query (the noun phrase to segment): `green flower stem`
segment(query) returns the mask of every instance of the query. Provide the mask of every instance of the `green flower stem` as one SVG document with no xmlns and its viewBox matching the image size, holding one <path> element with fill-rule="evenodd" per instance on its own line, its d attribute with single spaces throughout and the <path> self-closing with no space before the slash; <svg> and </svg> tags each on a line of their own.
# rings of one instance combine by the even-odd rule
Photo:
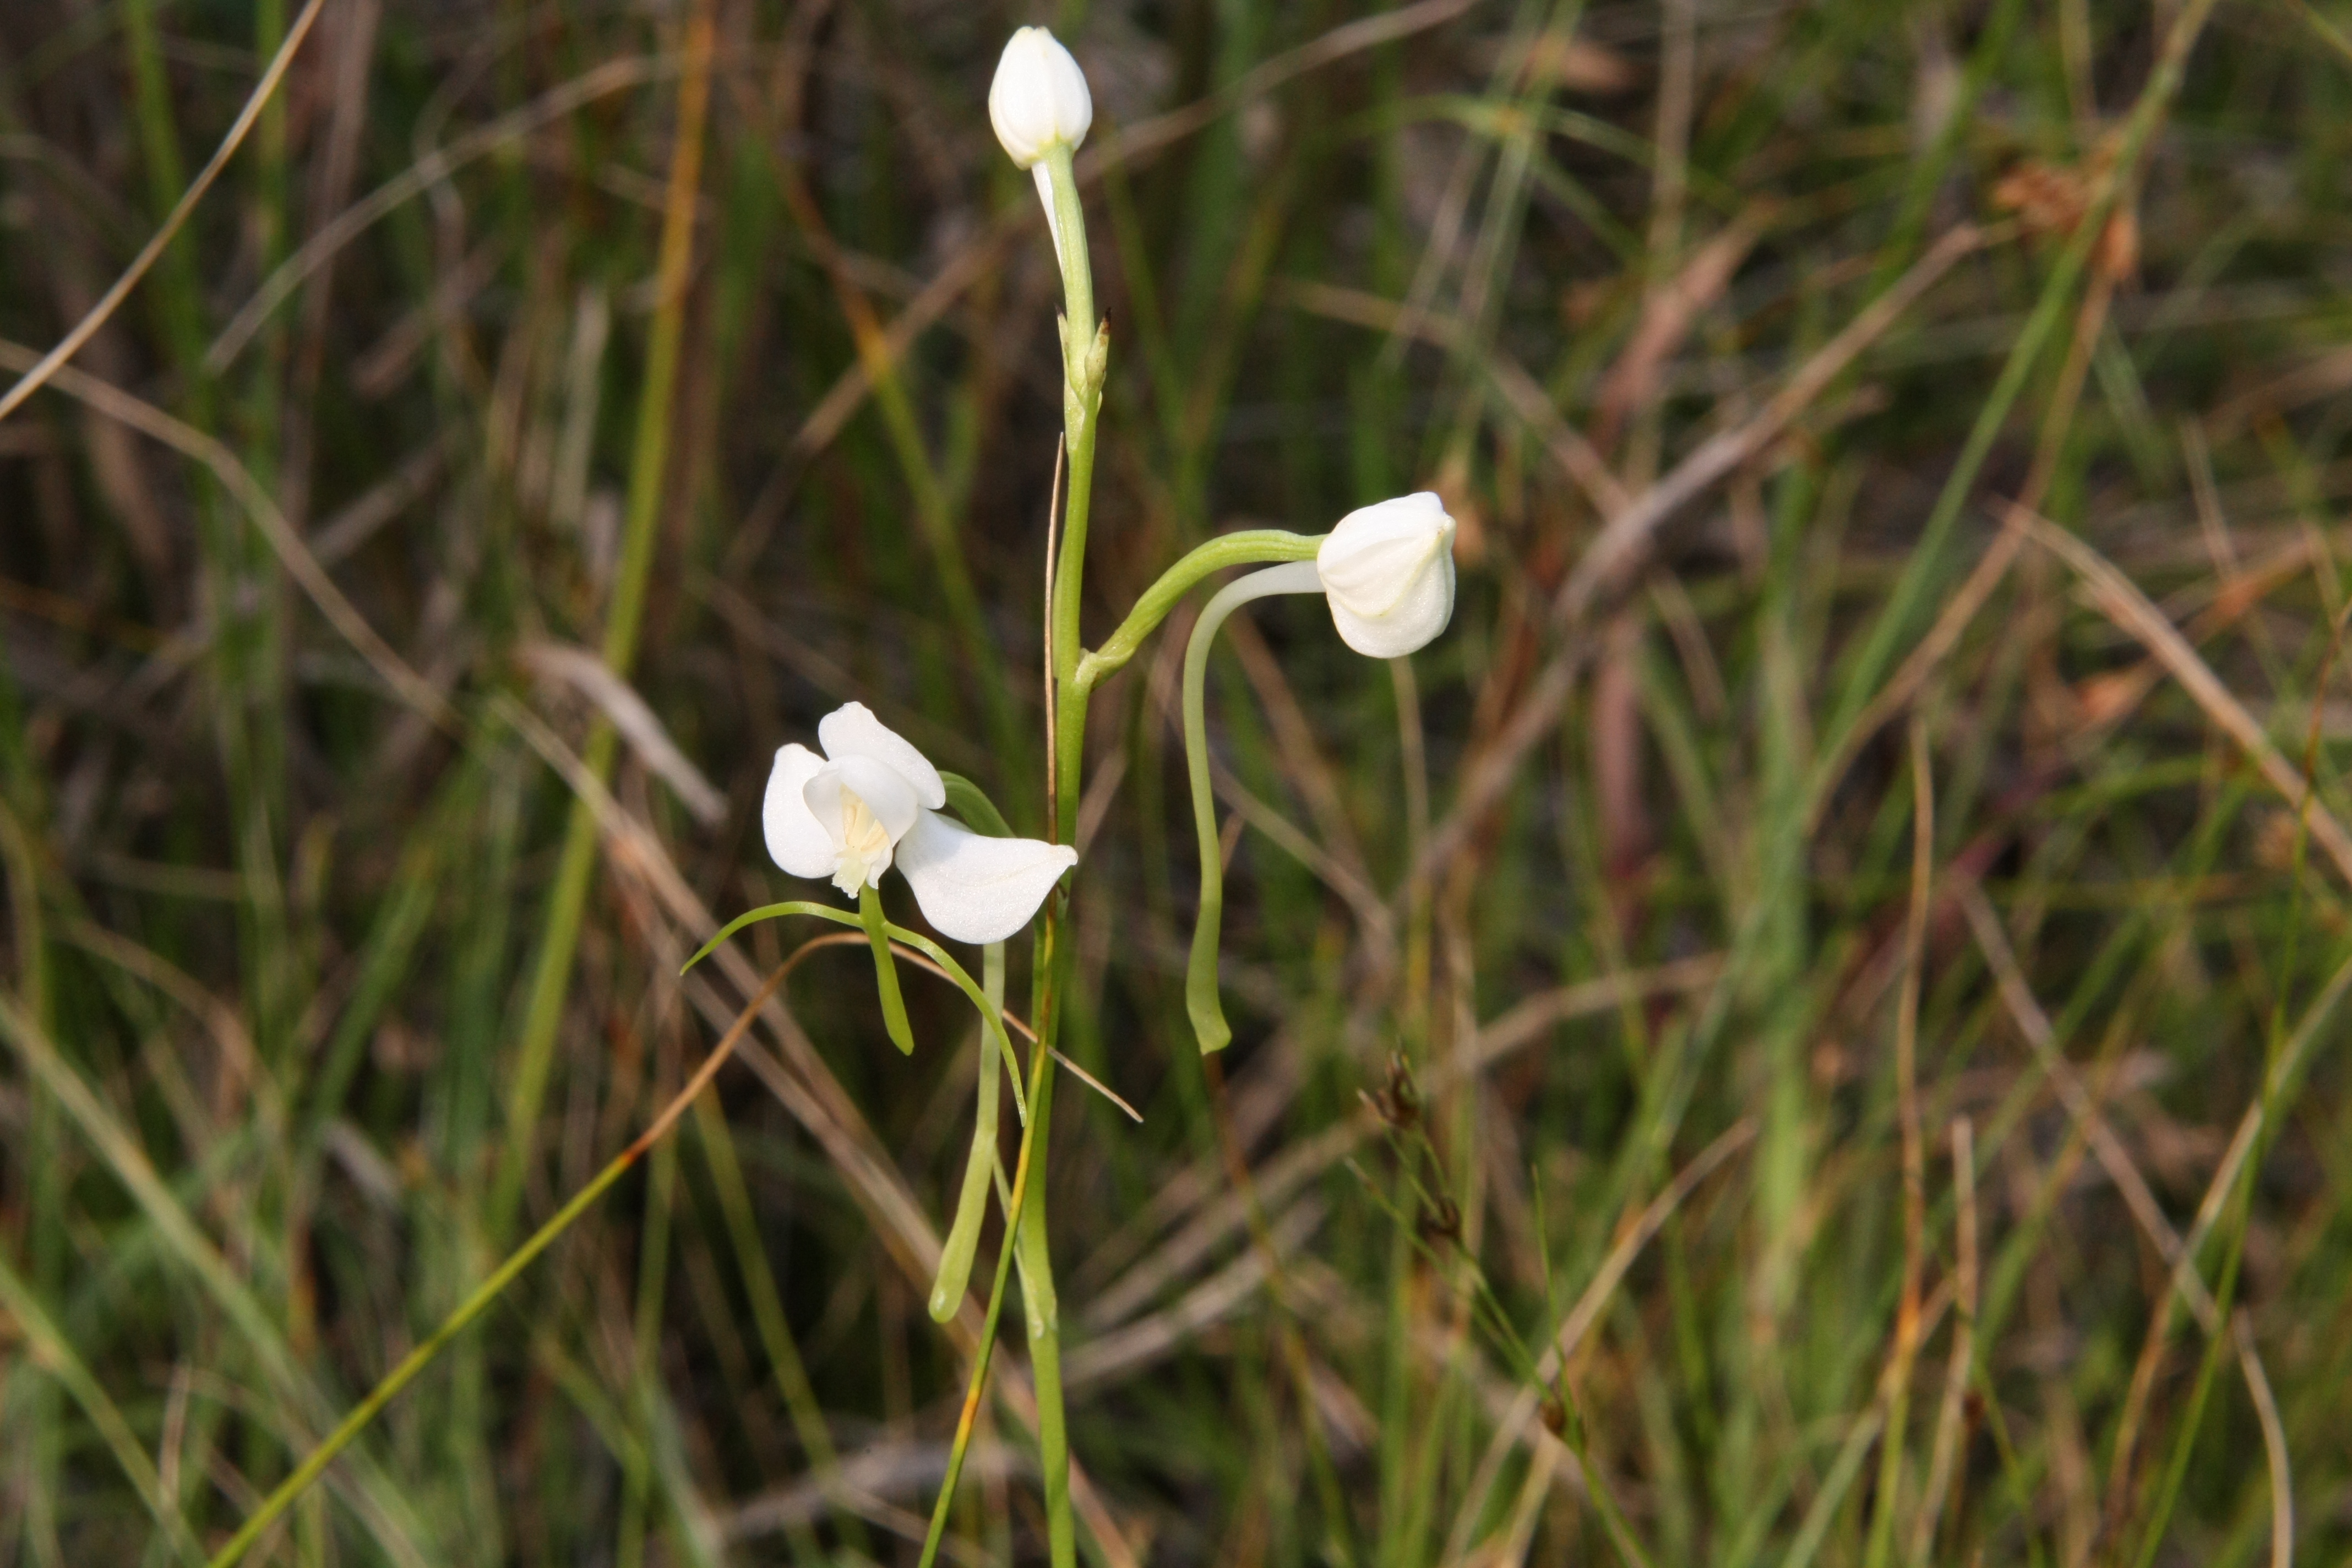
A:
<svg viewBox="0 0 2352 1568">
<path fill-rule="evenodd" d="M 1098 416 L 1108 349 L 1108 332 L 1095 319 L 1089 247 L 1069 147 L 1055 147 L 1046 159 L 1066 293 L 1062 330 L 1066 469 L 1059 546 L 1048 613 L 1055 709 L 1052 839 L 1074 844 L 1082 787 L 1087 689 L 1076 678 L 1082 646 L 1081 611 Z M 1074 1568 L 1076 1554 L 1068 1496 L 1068 1457 L 1060 1379 L 1058 1320 L 1054 1297 L 1041 1180 L 1033 1201 L 1026 1177 L 1046 1161 L 1050 1111 L 1062 972 L 1062 933 L 1069 896 L 1066 890 L 1049 900 L 1037 949 L 1033 1018 L 1038 1036 L 1032 1060 L 1031 1107 L 995 1292 L 1001 1298 L 1007 1260 L 1023 1254 L 1024 1310 L 1029 1320 L 1031 1362 L 1037 1399 L 1040 1467 L 1045 1481 L 1050 1561 L 1054 1568 Z M 954 1463 L 959 1469 L 995 1327 L 993 1300 L 988 1335 L 978 1356 Z M 952 1473 L 943 1489 L 933 1532 L 936 1537 L 955 1489 Z M 1034 1237 L 1024 1251 L 1019 1237 L 1034 1228 Z"/>
<path fill-rule="evenodd" d="M 892 942 L 926 957 L 940 974 L 961 989 L 979 1012 L 1001 1058 L 1014 1076 L 1013 1090 L 1016 1113 L 1025 1123 L 1028 1118 L 1027 1101 L 1018 1082 L 1019 1060 L 1013 1049 L 1001 1008 L 950 953 L 930 940 L 907 929 L 886 921 L 882 929 Z M 739 931 L 761 921 L 803 914 L 861 931 L 866 929 L 862 916 L 827 905 L 801 900 L 791 900 L 749 910 L 726 924 L 680 967 L 683 974 Z"/>
<path fill-rule="evenodd" d="M 1227 584 L 1212 598 L 1197 619 L 1187 647 L 1182 678 L 1182 717 L 1188 772 L 1200 857 L 1200 894 L 1198 914 L 1188 963 L 1186 1008 L 1203 1055 L 1221 1049 L 1231 1041 L 1231 1031 L 1223 1014 L 1217 979 L 1223 895 L 1222 861 L 1211 784 L 1205 730 L 1205 669 L 1209 650 L 1223 622 L 1239 605 L 1267 595 L 1321 592 L 1320 579 L 1311 561 L 1296 561 L 1253 573 Z"/>
<path fill-rule="evenodd" d="M 1059 836 L 1066 842 L 1074 831 L 1076 805 L 1074 787 L 1081 773 L 1085 692 L 1074 680 L 1082 647 L 1080 617 L 1101 384 L 1108 346 L 1095 320 L 1090 263 L 1082 208 L 1068 147 L 1055 147 L 1046 160 L 1061 243 L 1058 249 L 1065 287 L 1065 311 L 1061 324 L 1064 367 L 1065 436 L 1067 472 L 1049 621 L 1053 641 L 1053 671 L 1059 696 L 1057 755 L 1054 760 L 1062 820 Z"/>
<path fill-rule="evenodd" d="M 1011 1270 L 1023 1230 L 1031 1178 L 1042 1152 L 1045 1117 L 1033 1116 L 1027 1123 L 1016 1159 L 1011 1195 L 1006 1204 L 1010 1231 L 998 1257 L 989 1300 L 950 1456 L 949 1467 L 935 1502 L 918 1568 L 934 1568 L 969 1448 L 987 1377 Z M 1055 1494 L 1050 1462 L 1046 1463 L 1049 1527 L 1057 1563 L 1068 1534 L 1066 1447 L 1063 1447 L 1060 1522 L 1056 1523 L 1050 1501 Z M 1029 1102 L 1032 1106 L 1050 1106 L 1053 1056 L 1041 1041 L 1032 1055 Z M 1042 1454 L 1051 1447 L 1045 1442 L 1047 1402 L 1045 1384 L 1040 1379 L 1037 1389 Z M 1057 1428 L 1060 1422 L 1058 1365 L 1055 1362 L 1054 1417 Z"/>
<path fill-rule="evenodd" d="M 868 881 L 859 891 L 859 921 L 868 936 L 876 965 L 877 990 L 888 1036 L 903 1055 L 912 1056 L 915 1046 L 890 951 L 889 928 L 882 908 L 877 888 Z"/>
<path fill-rule="evenodd" d="M 999 1089 L 992 1043 L 983 1037 L 973 1139 L 953 1223 L 945 1242 L 929 1305 L 933 1321 L 945 1322 L 954 1316 L 967 1290 L 986 1208 L 986 1194 L 992 1174 L 998 1168 Z M 992 837 L 1014 837 L 1008 822 L 982 788 L 961 774 L 941 771 L 949 807 L 975 831 Z M 1002 1016 L 1006 968 L 1004 943 L 997 942 L 984 946 L 982 988 L 989 1006 Z M 1008 1054 L 1003 1059 L 1019 1094 L 1020 1065 Z"/>
<path fill-rule="evenodd" d="M 965 1295 L 982 1226 L 992 1173 L 997 1161 L 1000 1099 L 998 1064 L 993 1045 L 982 1029 L 974 1133 L 953 1223 L 946 1239 L 928 1308 L 934 1321 L 945 1322 L 955 1315 Z M 1002 1011 L 1006 965 L 1003 942 L 988 943 L 983 952 L 983 988 L 992 1005 Z"/>
<path fill-rule="evenodd" d="M 1278 530 L 1250 530 L 1224 535 L 1201 544 L 1171 567 L 1139 599 L 1117 631 L 1097 649 L 1082 655 L 1074 678 L 1084 693 L 1128 663 L 1176 605 L 1212 574 L 1231 567 L 1314 559 L 1326 535 L 1305 536 Z"/>
<path fill-rule="evenodd" d="M 1051 1264 L 1045 1183 L 1035 1180 L 1013 1197 L 1022 1216 L 1009 1241 L 1019 1274 L 1038 1418 L 1038 1432 L 1050 1558 L 1055 1568 L 1068 1568 L 1076 1562 L 1069 1493 L 1069 1455 L 1061 1367 L 1058 1299 Z M 1052 1055 L 1042 1046 L 1037 1049 L 1044 1069 L 1031 1098 L 1033 1105 L 1045 1113 L 1032 1117 L 1032 1130 L 1039 1161 L 1046 1145 L 1055 1082 Z"/>
<path fill-rule="evenodd" d="M 1074 149 L 1064 143 L 1050 149 L 1045 160 L 1054 196 L 1055 226 L 1065 241 L 1056 249 L 1065 289 L 1065 315 L 1071 328 L 1066 343 L 1086 344 L 1093 339 L 1097 330 L 1089 250 L 1087 242 L 1083 206 L 1074 172 Z"/>
</svg>

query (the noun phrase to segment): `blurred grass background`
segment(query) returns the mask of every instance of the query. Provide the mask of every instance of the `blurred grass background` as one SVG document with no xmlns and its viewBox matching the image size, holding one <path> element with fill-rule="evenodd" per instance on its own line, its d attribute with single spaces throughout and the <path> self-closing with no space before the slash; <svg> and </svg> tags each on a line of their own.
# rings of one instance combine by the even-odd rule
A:
<svg viewBox="0 0 2352 1568">
<path fill-rule="evenodd" d="M 201 1563 L 349 1406 L 676 1093 L 783 940 L 760 927 L 724 973 L 674 978 L 718 919 L 786 893 L 757 831 L 772 751 L 856 699 L 1041 828 L 1040 569 L 1058 418 L 1052 260 L 1033 195 L 987 132 L 985 88 L 1010 27 L 1051 21 L 1088 70 L 1097 117 L 1081 167 L 1113 351 L 1087 626 L 1095 637 L 1183 547 L 1236 525 L 1322 530 L 1355 504 L 1435 487 L 1462 522 L 1454 628 L 1410 665 L 1370 666 L 1297 600 L 1236 619 L 1213 668 L 1235 1047 L 1204 1075 L 1181 1004 L 1192 897 L 1170 633 L 1103 693 L 1092 737 L 1068 1054 L 1142 1112 L 1065 1092 L 1048 1187 L 1068 1339 L 1083 1552 L 1099 1564 L 2352 1563 L 2352 1158 L 2344 691 L 2352 16 L 2300 0 L 1065 0 L 1057 11 L 950 0 L 328 0 L 235 160 L 129 300 L 1 430 L 0 1565 Z M 977 1309 L 941 1331 L 921 1311 L 973 1084 L 964 1004 L 916 979 L 917 1058 L 885 1042 L 862 954 L 816 956 L 690 1119 L 438 1359 L 247 1560 L 300 1563 L 908 1563 L 953 1421 Z M 282 0 L 8 0 L 0 20 L 0 331 L 11 378 L 91 309 L 206 161 L 305 9 Z M 957 1562 L 1041 1561 L 1043 1531 L 1016 1342 L 957 1511 Z M 706 110 L 688 89 L 696 26 L 716 30 Z"/>
</svg>

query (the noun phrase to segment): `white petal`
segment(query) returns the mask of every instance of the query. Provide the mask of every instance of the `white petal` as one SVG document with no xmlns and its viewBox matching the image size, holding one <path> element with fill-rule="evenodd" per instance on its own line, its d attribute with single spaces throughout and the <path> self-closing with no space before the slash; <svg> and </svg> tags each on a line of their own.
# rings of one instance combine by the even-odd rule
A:
<svg viewBox="0 0 2352 1568">
<path fill-rule="evenodd" d="M 795 742 L 778 750 L 763 802 L 763 826 L 766 843 L 773 860 L 787 873 L 800 877 L 831 876 L 836 859 L 834 842 L 805 803 L 804 791 L 811 779 L 827 767 L 823 758 Z"/>
<path fill-rule="evenodd" d="M 884 827 L 891 844 L 896 845 L 915 824 L 920 813 L 913 788 L 900 773 L 869 757 L 854 755 L 835 760 L 810 777 L 802 791 L 808 809 L 836 848 L 840 845 L 844 823 L 844 791 L 857 795 Z"/>
<path fill-rule="evenodd" d="M 924 915 L 942 934 L 960 942 L 982 943 L 1006 940 L 1028 923 L 1062 874 L 1077 861 L 1075 848 L 1030 839 L 992 837 L 976 834 L 932 812 L 924 811 L 898 847 L 896 862 L 912 887 Z"/>
<path fill-rule="evenodd" d="M 827 756 L 837 763 L 850 756 L 864 756 L 884 764 L 902 776 L 920 805 L 935 811 L 945 805 L 945 789 L 939 773 L 916 747 L 886 726 L 862 703 L 853 701 L 827 715 L 818 725 L 818 736 Z M 878 813 L 881 805 L 869 799 Z"/>
</svg>

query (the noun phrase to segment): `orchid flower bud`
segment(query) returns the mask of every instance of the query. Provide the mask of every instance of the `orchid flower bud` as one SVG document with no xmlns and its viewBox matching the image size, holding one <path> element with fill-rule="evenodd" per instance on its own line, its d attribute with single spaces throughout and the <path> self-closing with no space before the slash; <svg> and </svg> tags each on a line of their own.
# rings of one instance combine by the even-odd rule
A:
<svg viewBox="0 0 2352 1568">
<path fill-rule="evenodd" d="M 1436 493 L 1423 490 L 1349 512 L 1323 542 L 1315 563 L 1338 632 L 1349 647 L 1370 658 L 1398 658 L 1419 649 L 1436 637 L 1449 622 L 1456 587 L 1452 551 L 1456 526 Z"/>
<path fill-rule="evenodd" d="M 989 97 L 991 119 L 1000 142 L 1017 166 L 1032 171 L 1058 260 L 1066 261 L 1062 224 L 1056 206 L 1050 160 L 1056 148 L 1071 153 L 1083 141 L 1091 124 L 1092 106 L 1085 78 L 1070 52 L 1044 26 L 1024 26 L 1015 31 L 1003 50 Z"/>
<path fill-rule="evenodd" d="M 1092 121 L 1091 99 L 1083 73 L 1068 50 L 1044 26 L 1024 26 L 1015 31 L 1003 51 L 989 97 L 990 116 L 1001 143 L 1018 167 L 1029 169 L 1044 159 L 1056 142 L 1074 150 L 1083 142 Z"/>
<path fill-rule="evenodd" d="M 1001 942 L 1027 924 L 1060 877 L 1077 859 L 1074 848 L 1035 840 L 982 837 L 940 814 L 947 799 L 942 777 L 915 746 L 884 726 L 863 704 L 853 702 L 827 716 L 817 728 L 824 756 L 793 743 L 779 750 L 764 801 L 763 822 L 768 847 L 778 866 L 793 876 L 831 879 L 843 893 L 861 900 L 894 865 L 907 878 L 927 919 L 950 939 L 977 943 Z"/>
</svg>

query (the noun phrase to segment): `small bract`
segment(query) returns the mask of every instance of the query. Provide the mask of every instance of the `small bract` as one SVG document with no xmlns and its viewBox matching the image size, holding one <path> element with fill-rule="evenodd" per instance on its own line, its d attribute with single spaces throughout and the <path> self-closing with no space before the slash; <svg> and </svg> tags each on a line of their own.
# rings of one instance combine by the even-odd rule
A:
<svg viewBox="0 0 2352 1568">
<path fill-rule="evenodd" d="M 940 773 L 915 746 L 885 726 L 862 703 L 851 702 L 819 721 L 823 756 L 795 742 L 778 750 L 762 807 L 767 847 L 779 868 L 796 877 L 829 878 L 841 891 L 854 899 L 895 865 L 908 881 L 925 916 L 944 936 L 977 944 L 1003 941 L 1027 924 L 1064 871 L 1077 861 L 1076 849 L 1036 840 L 980 836 L 940 814 L 947 794 Z"/>
<path fill-rule="evenodd" d="M 1350 648 L 1372 658 L 1397 658 L 1415 651 L 1434 638 L 1448 625 L 1456 583 L 1452 552 L 1456 525 L 1435 492 L 1423 491 L 1384 501 L 1347 513 L 1320 546 L 1314 563 L 1339 633 Z"/>
</svg>

